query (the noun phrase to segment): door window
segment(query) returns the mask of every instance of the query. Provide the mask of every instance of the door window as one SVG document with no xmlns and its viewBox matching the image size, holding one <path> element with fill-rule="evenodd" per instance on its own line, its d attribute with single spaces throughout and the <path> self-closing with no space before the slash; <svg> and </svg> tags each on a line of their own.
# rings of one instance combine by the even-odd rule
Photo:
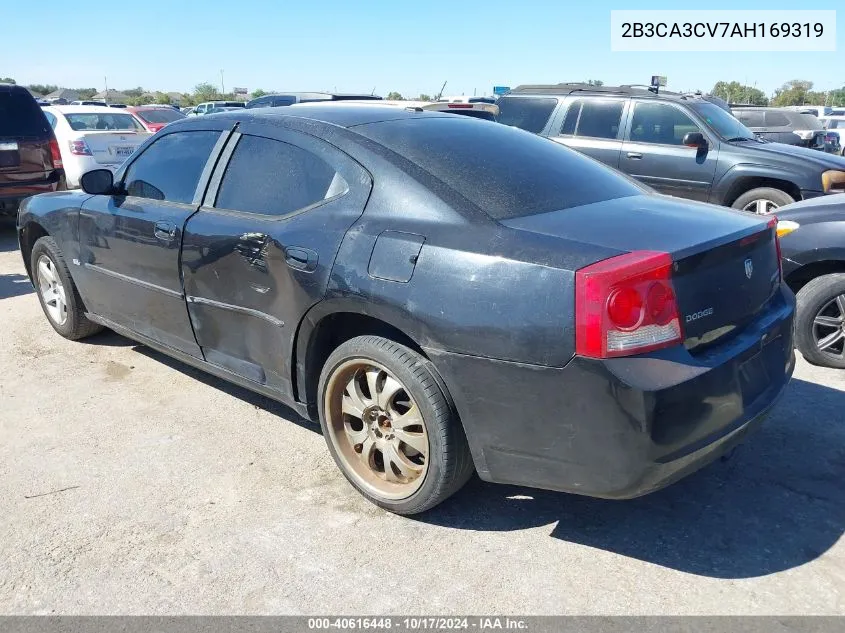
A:
<svg viewBox="0 0 845 633">
<path fill-rule="evenodd" d="M 624 105 L 624 101 L 620 100 L 578 99 L 571 102 L 561 128 L 561 135 L 571 135 L 583 137 L 610 139 L 617 139 Z"/>
<path fill-rule="evenodd" d="M 630 140 L 634 142 L 670 145 L 683 145 L 683 139 L 686 134 L 701 131 L 698 125 L 686 114 L 681 110 L 668 104 L 639 102 L 635 104 L 630 133 Z"/>
<path fill-rule="evenodd" d="M 221 133 L 214 131 L 187 131 L 170 134 L 159 138 L 145 149 L 129 166 L 123 180 L 127 195 L 142 198 L 187 204 L 192 202 L 203 169 Z"/>
<path fill-rule="evenodd" d="M 760 128 L 765 127 L 764 114 L 762 111 L 753 111 L 736 109 L 733 113 L 736 118 L 747 126 L 754 128 Z"/>
<path fill-rule="evenodd" d="M 310 152 L 290 144 L 262 137 L 245 135 L 240 138 L 221 182 L 215 205 L 216 207 L 273 216 L 283 216 L 345 193 L 348 189 L 345 181 L 328 163 Z"/>
</svg>

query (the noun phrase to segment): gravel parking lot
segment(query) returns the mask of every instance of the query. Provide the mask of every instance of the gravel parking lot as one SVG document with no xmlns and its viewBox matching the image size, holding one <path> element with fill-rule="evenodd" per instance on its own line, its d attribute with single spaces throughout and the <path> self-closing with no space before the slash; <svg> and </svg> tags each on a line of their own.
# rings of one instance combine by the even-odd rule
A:
<svg viewBox="0 0 845 633">
<path fill-rule="evenodd" d="M 630 502 L 611 502 L 472 481 L 461 493 L 421 518 L 405 519 L 382 512 L 362 499 L 343 479 L 329 456 L 319 429 L 283 406 L 222 382 L 109 332 L 79 344 L 66 341 L 51 331 L 25 274 L 12 229 L 2 227 L 0 237 L 0 612 L 76 614 L 301 613 L 748 614 L 845 614 L 845 373 L 799 364 L 795 379 L 767 425 L 727 463 L 718 463 L 664 491 Z"/>
</svg>

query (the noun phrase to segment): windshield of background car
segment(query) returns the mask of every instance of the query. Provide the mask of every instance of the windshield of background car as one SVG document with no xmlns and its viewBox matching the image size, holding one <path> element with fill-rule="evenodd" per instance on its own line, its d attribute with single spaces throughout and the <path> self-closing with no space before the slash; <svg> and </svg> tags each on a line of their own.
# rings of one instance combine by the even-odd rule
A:
<svg viewBox="0 0 845 633">
<path fill-rule="evenodd" d="M 141 129 L 139 125 L 130 114 L 116 113 L 118 114 L 104 113 L 65 113 L 64 115 L 73 130 L 80 131 L 112 130 L 113 131 L 137 131 Z"/>
<path fill-rule="evenodd" d="M 14 137 L 18 138 L 31 136 L 42 137 L 49 135 L 50 128 L 42 110 L 31 96 L 17 91 L 10 92 L 0 92 L 0 137 Z"/>
<path fill-rule="evenodd" d="M 643 194 L 645 190 L 617 172 L 558 143 L 508 126 L 491 124 L 459 116 L 423 116 L 357 126 L 355 130 L 411 161 L 450 187 L 497 221 L 570 208 L 623 197 Z"/>
<path fill-rule="evenodd" d="M 497 101 L 500 111 L 496 120 L 502 124 L 519 128 L 536 134 L 542 131 L 555 108 L 557 100 L 553 98 L 513 97 L 503 97 Z"/>
<path fill-rule="evenodd" d="M 163 109 L 149 110 L 143 110 L 136 112 L 137 116 L 148 123 L 168 123 L 185 118 L 183 114 L 172 109 Z"/>
<path fill-rule="evenodd" d="M 721 108 L 709 102 L 695 102 L 688 105 L 695 112 L 718 134 L 725 139 L 743 138 L 752 139 L 756 139 L 755 134 L 732 115 Z"/>
</svg>

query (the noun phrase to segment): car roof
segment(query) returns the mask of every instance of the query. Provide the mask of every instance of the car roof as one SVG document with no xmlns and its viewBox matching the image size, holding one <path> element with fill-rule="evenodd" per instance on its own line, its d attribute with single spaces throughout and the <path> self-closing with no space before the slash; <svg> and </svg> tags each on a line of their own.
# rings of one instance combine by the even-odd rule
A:
<svg viewBox="0 0 845 633">
<path fill-rule="evenodd" d="M 519 85 L 502 96 L 567 96 L 573 94 L 579 94 L 597 96 L 627 96 L 678 101 L 707 101 L 715 104 L 713 96 L 699 91 L 680 93 L 668 91 L 662 88 L 657 92 L 652 91 L 649 86 L 641 85 L 599 86 L 577 82 L 567 82 L 556 84 L 533 84 Z"/>
<path fill-rule="evenodd" d="M 360 107 L 385 107 L 421 109 L 425 111 L 446 112 L 453 110 L 475 110 L 489 112 L 493 114 L 498 114 L 498 106 L 486 102 L 466 103 L 438 101 L 398 100 L 380 100 L 376 101 L 368 100 L 357 101 L 352 99 L 347 101 L 333 101 L 328 103 L 312 102 L 294 104 L 298 106 L 311 108 L 318 107 L 338 107 L 345 105 Z"/>
<path fill-rule="evenodd" d="M 454 118 L 452 114 L 441 112 L 431 112 L 387 106 L 377 102 L 370 104 L 349 104 L 345 102 L 331 102 L 326 104 L 320 103 L 312 103 L 294 104 L 287 107 L 242 109 L 213 114 L 208 116 L 237 120 L 242 122 L 253 121 L 271 121 L 289 118 L 307 119 L 346 128 L 378 122 L 425 117 L 437 118 L 442 117 Z M 188 117 L 171 125 L 186 125 L 197 117 Z"/>
</svg>

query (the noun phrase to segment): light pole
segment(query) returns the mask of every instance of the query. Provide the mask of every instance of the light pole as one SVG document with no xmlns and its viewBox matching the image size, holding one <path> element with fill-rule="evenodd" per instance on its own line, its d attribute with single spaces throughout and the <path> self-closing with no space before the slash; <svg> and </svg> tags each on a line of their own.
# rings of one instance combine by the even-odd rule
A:
<svg viewBox="0 0 845 633">
<path fill-rule="evenodd" d="M 221 95 L 225 94 L 224 75 L 224 70 L 222 69 L 220 70 L 221 82 Z"/>
</svg>

